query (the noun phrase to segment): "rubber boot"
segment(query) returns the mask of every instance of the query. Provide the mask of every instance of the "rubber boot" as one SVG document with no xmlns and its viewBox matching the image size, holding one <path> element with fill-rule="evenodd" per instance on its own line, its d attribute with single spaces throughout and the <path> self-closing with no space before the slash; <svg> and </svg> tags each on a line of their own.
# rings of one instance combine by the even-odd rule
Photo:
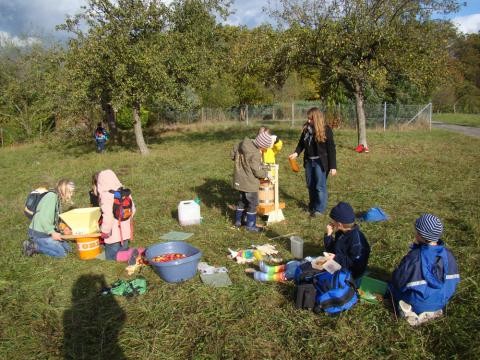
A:
<svg viewBox="0 0 480 360">
<path fill-rule="evenodd" d="M 239 227 L 238 228 L 242 226 L 242 222 L 244 210 L 242 209 L 237 209 L 235 215 L 235 227 Z"/>
<path fill-rule="evenodd" d="M 256 213 L 251 213 L 247 212 L 247 221 L 246 228 L 248 231 L 255 232 L 259 232 L 263 231 L 263 228 L 259 227 L 256 226 Z"/>
</svg>

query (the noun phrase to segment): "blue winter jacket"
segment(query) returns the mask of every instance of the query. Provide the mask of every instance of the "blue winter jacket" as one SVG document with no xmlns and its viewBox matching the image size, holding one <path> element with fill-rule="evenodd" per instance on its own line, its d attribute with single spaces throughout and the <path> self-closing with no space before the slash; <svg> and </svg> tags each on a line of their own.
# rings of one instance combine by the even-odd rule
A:
<svg viewBox="0 0 480 360">
<path fill-rule="evenodd" d="M 394 271 L 392 276 L 392 280 L 389 286 L 393 296 L 397 302 L 401 300 L 411 305 L 414 312 L 418 314 L 428 311 L 436 311 L 444 308 L 455 292 L 458 283 L 460 279 L 456 261 L 450 250 L 444 247 L 443 241 L 439 241 L 437 246 L 422 244 L 423 245 L 413 244 L 408 254 L 404 257 L 399 265 Z"/>
<path fill-rule="evenodd" d="M 370 252 L 370 247 L 364 235 L 359 228 L 357 224 L 351 230 L 344 233 L 340 231 L 335 232 L 335 238 L 332 236 L 325 235 L 324 240 L 325 251 L 336 254 L 334 260 L 342 266 L 342 268 L 349 270 L 354 278 L 360 277 L 366 269 Z"/>
</svg>

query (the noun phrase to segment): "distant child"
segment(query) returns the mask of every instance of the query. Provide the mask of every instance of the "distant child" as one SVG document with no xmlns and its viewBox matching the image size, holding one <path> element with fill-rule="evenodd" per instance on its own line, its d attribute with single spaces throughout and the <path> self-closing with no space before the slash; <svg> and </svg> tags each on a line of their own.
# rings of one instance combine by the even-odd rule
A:
<svg viewBox="0 0 480 360">
<path fill-rule="evenodd" d="M 439 218 L 430 214 L 424 214 L 415 221 L 416 236 L 410 250 L 393 272 L 389 289 L 394 300 L 394 307 L 399 306 L 410 325 L 417 325 L 431 319 L 443 315 L 443 309 L 454 294 L 460 278 L 456 261 L 450 250 L 445 247 L 443 242 L 440 238 L 443 232 L 443 224 Z"/>
<path fill-rule="evenodd" d="M 272 147 L 270 148 L 265 149 L 262 153 L 262 160 L 264 164 L 275 164 L 276 162 L 276 156 L 282 148 L 283 146 L 283 142 L 275 135 L 271 134 L 271 130 L 267 127 L 261 127 L 258 133 L 263 132 L 265 132 L 270 135 L 274 138 L 274 142 Z"/>
<path fill-rule="evenodd" d="M 263 150 L 272 147 L 274 140 L 272 136 L 265 132 L 260 132 L 254 140 L 247 138 L 247 137 L 233 148 L 231 156 L 235 163 L 234 168 L 234 172 L 233 187 L 240 192 L 239 194 L 240 198 L 238 202 L 235 217 L 235 227 L 241 227 L 245 210 L 246 212 L 246 230 L 254 232 L 258 232 L 263 229 L 256 226 L 256 209 L 259 202 L 258 195 L 260 179 L 268 178 L 268 170 L 262 163 L 261 155 Z"/>
<path fill-rule="evenodd" d="M 103 128 L 102 123 L 98 123 L 96 128 L 94 132 L 94 137 L 96 142 L 97 152 L 102 154 L 105 150 L 106 142 L 108 139 L 108 134 L 105 128 Z"/>
<path fill-rule="evenodd" d="M 115 218 L 114 211 L 114 191 L 123 189 L 123 186 L 114 172 L 110 169 L 101 171 L 94 175 L 92 184 L 93 192 L 98 198 L 98 202 L 101 208 L 102 218 L 100 228 L 105 247 L 105 257 L 107 260 L 128 261 L 130 265 L 135 264 L 137 256 L 144 249 L 129 248 L 129 241 L 133 240 L 133 219 L 136 209 L 130 194 L 131 208 L 127 209 L 130 216 L 124 220 Z"/>
<path fill-rule="evenodd" d="M 28 229 L 29 240 L 24 241 L 23 246 L 23 254 L 27 257 L 37 253 L 59 258 L 66 257 L 71 250 L 71 247 L 68 242 L 63 240 L 59 228 L 59 215 L 61 211 L 62 202 L 66 204 L 70 203 L 75 189 L 75 185 L 71 180 L 63 179 L 58 182 L 54 191 L 48 191 L 46 187 L 42 188 L 46 193 L 39 202 Z M 71 234 L 71 230 L 65 227 L 64 234 Z"/>
<path fill-rule="evenodd" d="M 347 202 L 339 202 L 330 212 L 330 217 L 333 221 L 327 225 L 324 240 L 325 251 L 331 253 L 335 254 L 335 261 L 345 269 L 351 272 L 354 279 L 358 280 L 363 274 L 367 266 L 370 253 L 370 247 L 364 235 L 360 230 L 358 225 L 355 222 L 355 215 L 352 207 Z"/>
</svg>

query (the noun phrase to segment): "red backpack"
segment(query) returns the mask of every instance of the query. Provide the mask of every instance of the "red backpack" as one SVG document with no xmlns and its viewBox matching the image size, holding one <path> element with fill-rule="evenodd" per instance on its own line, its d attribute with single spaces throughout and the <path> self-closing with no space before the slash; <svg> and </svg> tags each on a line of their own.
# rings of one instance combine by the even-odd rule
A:
<svg viewBox="0 0 480 360">
<path fill-rule="evenodd" d="M 108 191 L 114 195 L 113 212 L 114 218 L 118 220 L 119 222 L 128 220 L 133 214 L 133 204 L 131 196 L 131 191 L 128 189 L 122 187 L 117 190 Z"/>
</svg>

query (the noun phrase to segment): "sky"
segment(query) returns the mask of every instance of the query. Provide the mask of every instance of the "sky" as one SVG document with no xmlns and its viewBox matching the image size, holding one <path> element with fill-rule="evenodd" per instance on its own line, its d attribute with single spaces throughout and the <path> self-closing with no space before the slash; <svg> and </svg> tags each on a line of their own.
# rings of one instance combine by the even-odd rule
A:
<svg viewBox="0 0 480 360">
<path fill-rule="evenodd" d="M 23 38 L 31 34 L 60 39 L 66 35 L 55 31 L 55 26 L 63 22 L 67 15 L 73 15 L 80 10 L 80 6 L 85 4 L 87 0 L 0 0 L 0 41 L 4 38 L 11 38 L 19 43 L 33 41 L 34 38 Z M 236 12 L 227 19 L 227 23 L 233 25 L 245 25 L 251 28 L 269 21 L 269 17 L 262 10 L 267 4 L 269 0 L 234 0 L 232 9 Z M 457 13 L 446 16 L 438 15 L 437 17 L 443 19 L 451 19 L 462 33 L 475 33 L 480 31 L 480 0 L 463 0 L 468 4 Z M 163 1 L 169 4 L 170 0 Z"/>
</svg>

